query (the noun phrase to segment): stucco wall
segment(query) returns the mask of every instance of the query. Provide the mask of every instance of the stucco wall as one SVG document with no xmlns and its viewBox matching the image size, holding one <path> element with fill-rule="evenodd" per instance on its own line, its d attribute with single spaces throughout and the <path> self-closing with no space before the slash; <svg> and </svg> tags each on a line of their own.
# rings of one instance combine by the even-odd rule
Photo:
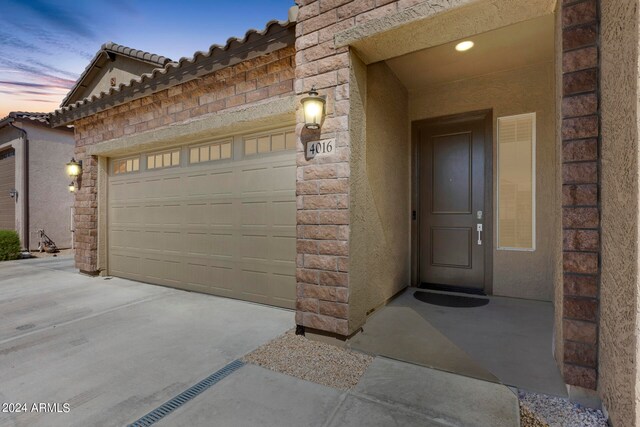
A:
<svg viewBox="0 0 640 427">
<path fill-rule="evenodd" d="M 638 276 L 639 250 L 638 246 L 640 213 L 639 204 L 639 101 L 638 84 L 639 2 L 635 0 L 601 0 L 601 62 L 602 158 L 601 162 L 602 192 L 601 200 L 602 212 L 602 269 L 600 299 L 599 391 L 613 426 L 640 426 L 638 385 L 640 380 L 637 363 L 639 350 L 638 344 L 639 283 Z"/>
<path fill-rule="evenodd" d="M 154 67 L 153 65 L 145 63 L 128 58 L 116 55 L 115 60 L 107 62 L 104 67 L 92 81 L 90 85 L 81 92 L 77 98 L 82 99 L 89 97 L 93 95 L 97 95 L 102 92 L 106 92 L 111 88 L 110 79 L 115 77 L 117 86 L 123 83 L 127 84 L 130 80 L 159 67 Z"/>
<path fill-rule="evenodd" d="M 557 213 L 559 209 L 557 202 L 556 171 L 556 124 L 555 69 L 552 61 L 520 69 L 502 72 L 428 88 L 409 95 L 409 112 L 411 121 L 483 109 L 493 109 L 494 177 L 494 195 L 496 178 L 496 121 L 497 117 L 533 112 L 537 112 L 536 195 L 536 248 L 534 252 L 494 250 L 493 283 L 493 294 L 497 295 L 551 301 L 553 297 L 554 273 L 557 256 L 557 242 L 560 237 L 557 232 Z M 494 196 L 494 213 L 496 208 Z M 496 231 L 494 226 L 494 243 Z"/>
<path fill-rule="evenodd" d="M 59 248 L 71 248 L 72 236 L 70 231 L 71 209 L 74 199 L 68 190 L 69 179 L 65 171 L 65 165 L 74 155 L 75 143 L 72 132 L 24 124 L 29 137 L 29 176 L 30 249 L 35 250 L 38 245 L 38 229 L 44 229 L 46 234 L 54 241 Z"/>
<path fill-rule="evenodd" d="M 564 297 L 563 288 L 563 281 L 562 260 L 560 256 L 556 256 L 554 263 L 554 321 L 554 333 L 553 350 L 554 356 L 560 368 L 563 363 L 564 340 L 563 321 L 563 301 Z M 563 92 L 562 87 L 563 83 L 562 72 L 562 16 L 561 9 L 562 5 L 559 1 L 556 7 L 555 30 L 555 66 L 556 92 L 555 96 L 556 112 L 556 122 L 559 124 L 562 120 L 562 102 Z M 562 188 L 561 162 L 562 148 L 560 126 L 557 125 L 555 130 L 556 146 L 556 163 L 555 188 Z M 562 253 L 562 241 L 558 238 L 555 243 L 555 250 L 557 254 Z M 562 235 L 562 224 L 559 218 L 555 225 L 557 235 Z M 562 206 L 562 191 L 556 193 L 556 206 Z"/>
<path fill-rule="evenodd" d="M 31 250 L 37 249 L 38 243 L 37 230 L 43 228 L 59 248 L 71 248 L 70 217 L 70 210 L 73 203 L 73 198 L 68 191 L 69 178 L 65 175 L 65 165 L 73 156 L 75 145 L 72 131 L 50 129 L 43 125 L 35 125 L 20 121 L 15 121 L 14 126 L 23 128 L 27 132 L 29 147 L 29 245 Z M 23 198 L 26 192 L 23 162 L 24 156 L 24 144 L 21 133 L 11 127 L 0 129 L 0 149 L 10 146 L 15 149 L 15 187 L 18 192 L 18 198 L 15 208 L 15 228 L 19 233 L 23 246 L 25 241 L 24 230 L 25 219 Z"/>
<path fill-rule="evenodd" d="M 410 283 L 410 145 L 408 115 L 408 99 L 406 90 L 386 64 L 382 62 L 365 67 L 357 57 L 352 54 L 352 62 L 354 70 L 351 101 L 352 106 L 350 120 L 352 131 L 350 192 L 351 196 L 351 237 L 349 250 L 351 259 L 349 305 L 349 325 L 353 328 L 364 324 L 367 312 L 379 306 Z M 364 100 L 364 106 L 360 107 L 360 102 L 355 102 L 357 98 Z M 361 113 L 366 110 L 366 117 Z"/>
</svg>

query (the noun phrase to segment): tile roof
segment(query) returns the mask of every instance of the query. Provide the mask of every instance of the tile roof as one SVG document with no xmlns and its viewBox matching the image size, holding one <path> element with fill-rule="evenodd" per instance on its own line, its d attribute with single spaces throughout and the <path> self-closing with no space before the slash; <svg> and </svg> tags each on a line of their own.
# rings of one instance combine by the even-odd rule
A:
<svg viewBox="0 0 640 427">
<path fill-rule="evenodd" d="M 31 112 L 26 112 L 19 111 L 15 112 L 11 112 L 5 117 L 0 119 L 0 124 L 2 124 L 9 119 L 24 119 L 34 121 L 44 124 L 49 124 L 49 113 Z"/>
<path fill-rule="evenodd" d="M 124 98 L 124 91 L 129 89 L 138 90 L 137 95 L 148 89 L 155 91 L 160 89 L 151 88 L 150 82 L 163 76 L 180 73 L 181 69 L 208 59 L 218 60 L 226 55 L 230 56 L 229 51 L 239 47 L 254 39 L 269 35 L 280 30 L 287 30 L 294 27 L 297 19 L 297 7 L 295 6 L 289 9 L 289 19 L 285 21 L 272 20 L 268 22 L 263 30 L 249 29 L 242 38 L 233 37 L 228 39 L 225 45 L 212 44 L 206 52 L 198 51 L 190 58 L 184 57 L 176 62 L 167 62 L 163 67 L 155 69 L 136 78 L 131 79 L 128 83 L 122 83 L 116 87 L 112 87 L 106 92 L 102 92 L 69 105 L 63 106 L 50 114 L 54 126 L 68 123 L 81 117 L 67 117 L 76 110 L 103 100 L 107 101 L 121 94 L 120 98 Z M 102 107 L 93 109 L 90 114 L 121 104 L 126 101 L 115 100 Z M 183 79 L 175 85 L 187 81 Z"/>
<path fill-rule="evenodd" d="M 117 44 L 110 41 L 103 44 L 84 70 L 74 85 L 70 90 L 61 103 L 61 106 L 65 106 L 68 101 L 81 86 L 84 81 L 88 76 L 90 72 L 104 54 L 112 53 L 130 58 L 147 63 L 153 66 L 159 67 L 163 67 L 169 63 L 173 62 L 172 60 L 163 56 L 139 50 L 122 45 Z"/>
</svg>

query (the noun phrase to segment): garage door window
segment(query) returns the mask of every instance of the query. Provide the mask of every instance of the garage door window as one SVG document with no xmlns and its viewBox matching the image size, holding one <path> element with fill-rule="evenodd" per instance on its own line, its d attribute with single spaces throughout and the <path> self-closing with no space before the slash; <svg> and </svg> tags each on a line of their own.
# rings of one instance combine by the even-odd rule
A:
<svg viewBox="0 0 640 427">
<path fill-rule="evenodd" d="M 122 159 L 114 160 L 113 165 L 113 172 L 115 175 L 119 174 L 135 172 L 139 171 L 140 165 L 140 161 L 138 157 L 134 158 Z"/>
<path fill-rule="evenodd" d="M 154 153 L 147 155 L 147 169 L 151 170 L 152 169 L 167 168 L 165 167 L 179 166 L 180 162 L 180 150 L 175 150 L 175 151 L 160 153 Z"/>
<path fill-rule="evenodd" d="M 245 155 L 249 156 L 285 150 L 295 149 L 295 143 L 296 139 L 294 131 L 290 131 L 263 135 L 253 136 L 244 138 L 244 145 Z"/>
<path fill-rule="evenodd" d="M 192 164 L 226 159 L 230 159 L 232 155 L 232 144 L 230 140 L 225 142 L 217 143 L 203 146 L 191 147 L 189 150 L 189 162 Z"/>
</svg>

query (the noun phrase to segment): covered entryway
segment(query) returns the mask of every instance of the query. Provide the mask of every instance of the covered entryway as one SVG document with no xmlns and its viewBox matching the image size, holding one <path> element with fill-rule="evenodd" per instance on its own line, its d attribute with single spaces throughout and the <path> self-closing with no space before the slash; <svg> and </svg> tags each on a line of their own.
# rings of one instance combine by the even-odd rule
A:
<svg viewBox="0 0 640 427">
<path fill-rule="evenodd" d="M 144 153 L 110 161 L 108 192 L 108 274 L 156 284 L 290 308 L 295 306 L 296 203 L 295 194 L 295 135 L 292 129 L 242 136 Z"/>
<path fill-rule="evenodd" d="M 364 351 L 469 376 L 554 395 L 565 395 L 564 382 L 553 357 L 554 341 L 561 331 L 554 331 L 554 281 L 558 276 L 558 262 L 561 258 L 560 217 L 561 208 L 557 143 L 556 15 L 552 7 L 544 8 L 525 2 L 504 2 L 506 7 L 530 8 L 531 15 L 508 23 L 484 22 L 474 27 L 466 24 L 479 21 L 472 7 L 430 18 L 350 43 L 357 85 L 351 96 L 363 99 L 364 126 L 352 132 L 354 157 L 367 159 L 350 173 L 358 179 L 350 190 L 363 188 L 372 195 L 355 201 L 370 204 L 352 216 L 350 279 L 350 295 L 367 295 L 370 306 L 350 301 L 350 313 L 366 318 L 361 330 L 348 339 L 349 345 Z M 368 267 L 377 274 L 359 273 L 367 252 L 376 251 Z M 380 223 L 380 230 L 369 246 L 359 243 Z M 374 270 L 388 259 L 394 260 L 383 270 Z M 378 298 L 380 309 L 370 302 Z M 488 5 L 484 2 L 477 2 L 478 8 Z"/>
<path fill-rule="evenodd" d="M 7 150 L 0 151 L 0 229 L 7 229 L 11 230 L 15 229 L 15 199 L 10 197 L 10 192 L 15 189 L 15 152 L 11 147 Z"/>
</svg>

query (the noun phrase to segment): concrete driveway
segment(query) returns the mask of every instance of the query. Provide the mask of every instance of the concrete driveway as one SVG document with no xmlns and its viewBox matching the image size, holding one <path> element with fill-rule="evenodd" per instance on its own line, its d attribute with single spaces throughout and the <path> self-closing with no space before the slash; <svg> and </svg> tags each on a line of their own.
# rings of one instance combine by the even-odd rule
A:
<svg viewBox="0 0 640 427">
<path fill-rule="evenodd" d="M 72 259 L 66 257 L 0 263 L 0 404 L 20 405 L 0 409 L 0 426 L 122 426 L 135 422 L 205 379 L 293 326 L 295 317 L 291 311 L 113 278 L 89 277 L 76 273 Z M 442 427 L 448 426 L 513 427 L 518 425 L 518 405 L 516 396 L 504 386 L 379 357 L 373 362 L 355 389 L 346 392 L 306 381 L 248 364 L 242 366 L 155 422 L 163 426 L 316 426 L 320 427 L 392 425 Z"/>
<path fill-rule="evenodd" d="M 294 314 L 290 311 L 139 283 L 116 278 L 86 277 L 75 272 L 71 257 L 4 262 L 0 264 L 0 403 L 27 403 L 29 413 L 0 413 L 0 426 L 56 426 L 123 425 L 132 422 L 227 364 L 286 331 L 294 325 Z M 34 403 L 69 403 L 69 413 L 52 413 L 30 412 Z"/>
</svg>

